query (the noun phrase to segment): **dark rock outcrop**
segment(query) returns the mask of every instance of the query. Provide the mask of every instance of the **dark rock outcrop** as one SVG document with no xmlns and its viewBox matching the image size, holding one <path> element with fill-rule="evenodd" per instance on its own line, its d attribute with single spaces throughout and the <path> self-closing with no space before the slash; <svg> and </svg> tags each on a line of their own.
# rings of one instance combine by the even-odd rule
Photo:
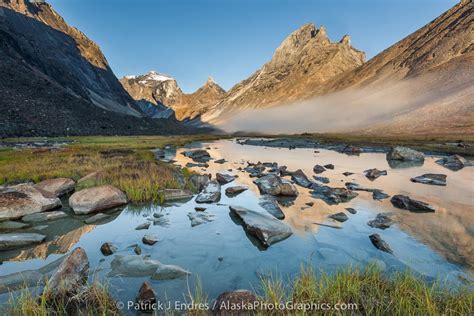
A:
<svg viewBox="0 0 474 316">
<path fill-rule="evenodd" d="M 435 209 L 430 205 L 424 202 L 412 199 L 410 197 L 403 195 L 396 195 L 391 198 L 391 203 L 396 207 L 401 209 L 405 209 L 414 212 L 435 212 Z"/>
</svg>

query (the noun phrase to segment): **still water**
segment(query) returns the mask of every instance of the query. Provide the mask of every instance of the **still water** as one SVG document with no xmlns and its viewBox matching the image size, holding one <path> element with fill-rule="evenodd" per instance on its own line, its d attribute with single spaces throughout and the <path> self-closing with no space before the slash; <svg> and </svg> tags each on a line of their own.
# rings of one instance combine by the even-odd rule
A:
<svg viewBox="0 0 474 316">
<path fill-rule="evenodd" d="M 108 221 L 99 225 L 84 225 L 83 218 L 74 216 L 45 224 L 40 222 L 41 233 L 49 236 L 45 243 L 21 250 L 0 252 L 0 277 L 21 271 L 38 269 L 56 260 L 72 249 L 82 247 L 86 250 L 94 275 L 108 282 L 115 297 L 123 301 L 133 300 L 142 282 L 149 279 L 161 300 L 184 300 L 183 296 L 199 279 L 211 299 L 224 291 L 239 289 L 259 290 L 259 276 L 278 275 L 286 279 L 297 274 L 302 264 L 311 265 L 318 271 L 332 272 L 348 265 L 363 265 L 374 263 L 388 272 L 410 268 L 429 280 L 438 277 L 457 283 L 467 279 L 472 280 L 474 259 L 474 168 L 470 167 L 454 172 L 435 163 L 436 157 L 427 157 L 422 165 L 402 168 L 390 168 L 384 153 L 364 153 L 358 156 L 350 156 L 326 149 L 303 149 L 271 148 L 238 144 L 235 140 L 222 140 L 210 143 L 195 143 L 182 148 L 167 151 L 167 156 L 183 166 L 191 160 L 180 153 L 191 148 L 206 148 L 214 160 L 223 158 L 229 161 L 221 165 L 210 161 L 208 169 L 192 168 L 201 173 L 223 172 L 239 175 L 236 180 L 222 187 L 222 193 L 227 186 L 246 185 L 250 189 L 234 197 L 222 196 L 220 203 L 206 205 L 207 212 L 215 216 L 215 221 L 192 227 L 187 215 L 197 205 L 193 199 L 186 202 L 164 205 L 131 205 L 114 213 Z M 359 196 L 349 202 L 331 206 L 309 194 L 310 190 L 298 186 L 299 195 L 292 205 L 282 206 L 285 216 L 284 222 L 291 226 L 294 234 L 289 238 L 273 245 L 265 250 L 252 242 L 247 236 L 243 227 L 230 218 L 228 205 L 236 205 L 266 213 L 258 204 L 259 192 L 249 175 L 236 169 L 245 166 L 247 162 L 276 162 L 292 170 L 301 169 L 311 178 L 314 164 L 334 164 L 335 168 L 318 175 L 330 178 L 330 187 L 343 187 L 345 182 L 356 182 L 362 186 L 380 189 L 389 195 L 404 194 L 435 206 L 436 213 L 414 213 L 392 207 L 389 199 L 374 201 L 370 192 L 358 192 Z M 114 256 L 103 257 L 99 249 L 102 243 L 109 241 L 118 246 L 117 254 L 134 254 L 132 245 L 139 244 L 146 255 L 165 264 L 179 265 L 193 273 L 188 279 L 154 281 L 147 277 L 107 277 Z M 447 186 L 435 186 L 410 182 L 410 178 L 428 173 L 442 173 L 447 175 Z M 366 223 L 382 212 L 396 213 L 396 224 L 385 230 L 370 227 Z M 382 252 L 373 246 L 367 236 L 377 232 L 393 249 L 393 255 Z M 145 222 L 155 212 L 164 212 L 163 220 L 147 230 L 135 230 L 136 226 Z M 329 215 L 343 211 L 347 206 L 357 210 L 356 215 L 345 212 L 350 218 L 341 224 L 328 218 Z M 371 168 L 389 171 L 387 175 L 370 182 L 362 172 Z M 144 245 L 140 240 L 147 233 L 157 234 L 161 240 L 153 246 Z M 9 296 L 0 290 L 0 302 L 5 302 Z M 342 228 L 338 229 L 318 225 L 313 223 L 323 223 Z M 355 174 L 346 177 L 342 173 L 347 171 Z M 314 202 L 314 206 L 306 207 L 306 202 Z"/>
</svg>

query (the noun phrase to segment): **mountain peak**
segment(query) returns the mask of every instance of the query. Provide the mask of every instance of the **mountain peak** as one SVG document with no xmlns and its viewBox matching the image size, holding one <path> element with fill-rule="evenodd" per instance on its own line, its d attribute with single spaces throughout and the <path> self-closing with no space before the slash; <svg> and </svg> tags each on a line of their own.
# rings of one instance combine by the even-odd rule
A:
<svg viewBox="0 0 474 316">
<path fill-rule="evenodd" d="M 344 35 L 340 41 L 339 43 L 350 46 L 351 44 L 351 40 L 349 35 Z"/>
<path fill-rule="evenodd" d="M 206 84 L 216 84 L 215 79 L 214 81 L 213 77 L 209 76 L 207 80 Z"/>
</svg>

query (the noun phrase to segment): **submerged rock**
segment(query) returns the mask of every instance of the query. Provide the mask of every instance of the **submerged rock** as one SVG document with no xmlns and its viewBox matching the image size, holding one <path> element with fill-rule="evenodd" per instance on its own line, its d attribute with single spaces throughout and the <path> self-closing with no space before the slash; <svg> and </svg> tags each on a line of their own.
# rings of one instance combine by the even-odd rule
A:
<svg viewBox="0 0 474 316">
<path fill-rule="evenodd" d="M 339 222 L 344 222 L 348 220 L 349 219 L 347 215 L 345 213 L 341 212 L 334 214 L 329 216 L 329 218 L 333 219 Z"/>
<path fill-rule="evenodd" d="M 356 214 L 358 212 L 353 208 L 345 208 L 345 211 L 346 209 L 349 213 L 353 214 Z"/>
<path fill-rule="evenodd" d="M 73 194 L 69 199 L 69 203 L 74 212 L 80 215 L 92 213 L 120 206 L 127 204 L 127 197 L 122 191 L 110 185 L 102 186 L 84 189 Z"/>
<path fill-rule="evenodd" d="M 49 212 L 45 212 L 26 215 L 26 216 L 22 217 L 22 221 L 25 222 L 40 222 L 60 219 L 63 218 L 68 217 L 68 215 L 62 211 L 51 211 Z"/>
<path fill-rule="evenodd" d="M 179 200 L 190 199 L 193 197 L 193 193 L 191 191 L 182 189 L 163 189 L 165 190 L 160 190 L 159 192 L 163 197 L 164 201 L 175 201 Z"/>
<path fill-rule="evenodd" d="M 463 169 L 466 163 L 466 160 L 462 157 L 458 155 L 451 155 L 453 156 L 445 157 L 443 158 L 435 161 L 436 163 L 453 171 L 457 171 Z"/>
<path fill-rule="evenodd" d="M 225 159 L 218 159 L 220 160 L 215 160 L 214 163 L 221 164 L 223 164 L 227 162 Z"/>
<path fill-rule="evenodd" d="M 375 168 L 371 169 L 369 169 L 364 171 L 365 176 L 370 180 L 373 181 L 379 177 L 383 175 L 387 175 L 387 171 L 385 170 L 382 171 Z"/>
<path fill-rule="evenodd" d="M 372 220 L 366 223 L 372 227 L 382 229 L 386 229 L 390 227 L 394 222 L 393 221 L 394 214 L 392 213 L 380 213 L 376 215 L 375 219 Z"/>
<path fill-rule="evenodd" d="M 4 222 L 0 222 L 0 231 L 7 231 L 18 230 L 29 227 L 30 225 L 25 223 L 13 221 L 2 221 Z"/>
<path fill-rule="evenodd" d="M 34 233 L 7 233 L 5 234 L 0 234 L 0 251 L 14 249 L 34 244 L 38 244 L 43 242 L 45 240 L 46 236 L 40 234 Z"/>
<path fill-rule="evenodd" d="M 157 243 L 159 239 L 155 234 L 147 234 L 142 238 L 142 242 L 147 245 L 153 245 Z"/>
<path fill-rule="evenodd" d="M 202 207 L 195 207 L 195 211 L 200 212 L 202 212 L 206 210 L 208 208 Z"/>
<path fill-rule="evenodd" d="M 393 254 L 393 252 L 389 245 L 381 238 L 379 234 L 373 234 L 369 236 L 369 238 L 374 246 L 378 249 L 385 252 L 392 254 Z"/>
<path fill-rule="evenodd" d="M 313 168 L 313 172 L 317 174 L 324 173 L 322 172 L 327 171 L 325 170 L 327 169 L 322 166 L 317 164 L 317 166 L 316 164 Z"/>
<path fill-rule="evenodd" d="M 410 197 L 403 195 L 396 195 L 391 198 L 391 203 L 396 207 L 401 209 L 405 209 L 414 212 L 435 212 L 435 209 L 430 205 L 424 202 L 412 199 Z"/>
<path fill-rule="evenodd" d="M 229 183 L 235 180 L 236 176 L 222 173 L 217 173 L 216 176 L 216 180 L 222 185 Z"/>
<path fill-rule="evenodd" d="M 397 147 L 392 147 L 386 156 L 387 160 L 413 161 L 424 161 L 424 154 L 415 150 L 406 147 L 396 146 Z"/>
<path fill-rule="evenodd" d="M 231 213 L 233 214 L 242 220 L 244 227 L 247 232 L 255 237 L 266 247 L 283 240 L 292 235 L 292 231 L 290 227 L 282 222 L 269 215 L 257 212 L 240 207 L 230 206 Z"/>
<path fill-rule="evenodd" d="M 105 256 L 107 256 L 111 255 L 117 251 L 118 249 L 116 246 L 109 242 L 106 242 L 102 244 L 100 248 L 101 253 Z"/>
<path fill-rule="evenodd" d="M 0 188 L 0 221 L 20 218 L 26 215 L 52 210 L 61 207 L 61 201 L 56 197 L 51 195 L 47 197 L 39 190 L 34 187 L 30 184 L 21 184 L 13 186 Z"/>
<path fill-rule="evenodd" d="M 219 201 L 221 197 L 221 187 L 218 181 L 216 180 L 210 180 L 206 185 L 203 190 L 199 193 L 195 200 L 198 203 L 214 203 Z"/>
<path fill-rule="evenodd" d="M 122 277 L 138 277 L 151 276 L 151 278 L 156 280 L 173 279 L 191 274 L 180 267 L 172 265 L 167 265 L 163 264 L 159 261 L 137 255 L 116 255 L 111 264 L 111 270 L 108 274 L 109 277 L 113 277 L 117 276 Z"/>
<path fill-rule="evenodd" d="M 425 184 L 444 186 L 446 185 L 446 180 L 447 176 L 443 174 L 423 174 L 423 175 L 411 178 L 410 180 L 413 182 Z"/>
<path fill-rule="evenodd" d="M 111 216 L 103 213 L 98 213 L 88 218 L 84 221 L 86 224 L 90 224 L 104 220 L 109 218 Z"/>
<path fill-rule="evenodd" d="M 89 270 L 89 261 L 86 252 L 81 248 L 76 248 L 61 263 L 56 271 L 49 280 L 46 287 L 48 296 L 55 300 L 59 297 L 72 296 L 80 292 L 87 282 Z"/>
<path fill-rule="evenodd" d="M 42 190 L 51 194 L 57 197 L 62 196 L 69 193 L 73 191 L 75 187 L 75 181 L 71 179 L 67 178 L 53 178 L 55 179 L 50 179 L 42 181 L 35 185 L 35 188 Z"/>
<path fill-rule="evenodd" d="M 253 306 L 258 306 L 259 302 L 258 298 L 251 292 L 247 290 L 237 290 L 230 292 L 225 292 L 219 295 L 216 299 L 212 306 L 212 314 L 218 316 L 230 315 L 230 307 L 234 306 L 238 306 L 244 310 L 251 311 Z M 243 312 L 241 313 L 235 313 L 235 315 L 247 315 Z"/>
<path fill-rule="evenodd" d="M 301 169 L 297 169 L 291 176 L 292 180 L 299 185 L 303 187 L 307 188 L 311 186 L 313 182 L 309 180 L 309 179 Z"/>
<path fill-rule="evenodd" d="M 245 186 L 232 186 L 234 187 L 229 187 L 225 189 L 225 191 L 226 195 L 231 196 L 235 196 L 249 189 Z"/>
<path fill-rule="evenodd" d="M 136 230 L 145 230 L 149 228 L 151 224 L 150 222 L 146 222 L 144 223 L 143 223 L 139 225 L 134 229 Z"/>
<path fill-rule="evenodd" d="M 289 196 L 294 197 L 298 196 L 298 191 L 292 183 L 285 179 L 283 179 L 276 175 L 272 174 L 268 174 L 254 181 L 257 186 L 262 194 L 268 194 L 276 196 Z"/>
<path fill-rule="evenodd" d="M 285 215 L 279 206 L 276 200 L 273 196 L 269 195 L 264 195 L 260 198 L 259 203 L 259 205 L 268 212 L 276 218 L 281 220 L 285 218 Z"/>
<path fill-rule="evenodd" d="M 191 212 L 187 214 L 188 217 L 191 221 L 191 226 L 193 227 L 206 223 L 214 221 L 214 215 L 208 213 L 204 211 L 200 212 Z"/>
<path fill-rule="evenodd" d="M 168 280 L 186 277 L 192 274 L 188 271 L 176 265 L 167 265 L 161 264 L 161 265 L 157 267 L 156 271 L 152 274 L 151 279 L 156 280 Z"/>
</svg>

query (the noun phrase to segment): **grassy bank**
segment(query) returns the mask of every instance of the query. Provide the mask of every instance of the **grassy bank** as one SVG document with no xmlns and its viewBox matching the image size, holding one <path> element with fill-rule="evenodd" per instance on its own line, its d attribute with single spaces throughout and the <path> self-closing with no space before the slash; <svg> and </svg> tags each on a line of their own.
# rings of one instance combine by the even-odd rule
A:
<svg viewBox="0 0 474 316">
<path fill-rule="evenodd" d="M 180 146 L 193 141 L 214 140 L 215 136 L 190 136 L 168 137 L 154 136 L 156 137 L 88 137 L 68 138 L 76 142 L 57 150 L 31 149 L 15 150 L 9 149 L 0 151 L 0 184 L 29 181 L 38 182 L 49 178 L 66 177 L 76 180 L 93 172 L 97 172 L 98 176 L 93 180 L 82 183 L 78 188 L 103 184 L 111 184 L 126 192 L 129 199 L 133 202 L 160 202 L 161 198 L 158 191 L 164 188 L 182 188 L 183 184 L 178 179 L 188 176 L 187 172 L 179 169 L 174 166 L 156 161 L 151 149 L 162 148 L 167 145 Z M 17 142 L 13 139 L 8 141 Z"/>
<path fill-rule="evenodd" d="M 291 302 L 296 304 L 313 303 L 327 303 L 333 308 L 323 312 L 329 315 L 338 315 L 342 312 L 367 315 L 467 315 L 471 313 L 474 307 L 474 292 L 467 289 L 453 289 L 441 282 L 429 284 L 410 272 L 399 272 L 387 277 L 373 266 L 365 269 L 347 268 L 334 274 L 322 274 L 317 276 L 312 269 L 303 267 L 298 277 L 290 282 L 288 287 L 281 279 L 272 279 L 262 280 L 262 299 L 267 302 Z"/>
<path fill-rule="evenodd" d="M 410 272 L 396 273 L 388 277 L 372 266 L 364 269 L 347 268 L 333 274 L 324 274 L 318 275 L 310 268 L 302 267 L 299 275 L 295 279 L 286 281 L 281 278 L 264 278 L 256 289 L 261 306 L 267 306 L 283 303 L 287 306 L 308 306 L 313 303 L 313 310 L 304 312 L 286 309 L 269 311 L 263 307 L 254 311 L 256 315 L 297 315 L 312 314 L 339 315 L 343 314 L 366 315 L 469 315 L 473 311 L 474 293 L 466 289 L 452 289 L 448 285 L 437 282 L 430 285 Z M 13 315 L 46 315 L 52 310 L 47 308 L 44 299 L 34 299 L 25 289 L 18 299 L 11 299 L 6 310 Z M 92 296 L 96 310 L 88 309 L 91 314 L 116 315 L 120 312 L 114 308 L 115 303 L 104 287 L 95 285 Z M 198 280 L 196 289 L 189 291 L 184 294 L 188 302 L 192 302 L 196 305 L 207 303 L 211 308 L 214 302 L 210 302 Z M 58 315 L 66 315 L 64 306 L 55 306 L 53 310 L 58 311 Z M 189 311 L 188 315 L 207 315 L 206 311 L 200 310 Z M 158 300 L 165 300 L 165 293 L 158 293 Z M 111 309 L 106 314 L 107 308 Z"/>
</svg>

